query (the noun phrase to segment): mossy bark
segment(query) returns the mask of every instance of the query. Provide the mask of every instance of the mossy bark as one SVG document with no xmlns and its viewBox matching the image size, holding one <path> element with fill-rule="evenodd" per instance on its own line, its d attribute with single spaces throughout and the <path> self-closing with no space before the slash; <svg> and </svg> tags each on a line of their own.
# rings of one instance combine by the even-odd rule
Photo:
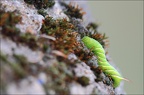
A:
<svg viewBox="0 0 144 95">
<path fill-rule="evenodd" d="M 97 64 L 96 57 L 92 52 L 85 47 L 81 40 L 83 36 L 87 35 L 97 40 L 101 43 L 104 48 L 107 48 L 104 40 L 108 38 L 105 35 L 98 32 L 97 29 L 98 25 L 92 22 L 87 25 L 83 25 L 83 15 L 86 13 L 80 7 L 80 6 L 72 4 L 73 3 L 68 4 L 64 2 L 56 2 L 53 0 L 43 0 L 43 2 L 38 2 L 39 0 L 11 0 L 13 1 L 6 0 L 2 0 L 0 3 L 0 51 L 0 63 L 1 67 L 0 72 L 0 92 L 3 94 L 58 94 L 118 94 L 124 94 L 123 87 L 117 88 L 122 90 L 115 90 L 113 87 L 113 81 L 107 76 L 99 69 Z"/>
</svg>

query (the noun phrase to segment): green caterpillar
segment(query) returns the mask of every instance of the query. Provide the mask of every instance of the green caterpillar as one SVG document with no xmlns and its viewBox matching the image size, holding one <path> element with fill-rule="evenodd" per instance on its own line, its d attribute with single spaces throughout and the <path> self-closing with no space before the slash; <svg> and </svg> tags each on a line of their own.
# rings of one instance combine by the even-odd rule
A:
<svg viewBox="0 0 144 95">
<path fill-rule="evenodd" d="M 91 49 L 95 56 L 96 55 L 97 56 L 98 64 L 99 66 L 105 74 L 110 76 L 112 78 L 113 82 L 113 84 L 114 88 L 118 87 L 120 84 L 121 80 L 128 80 L 124 78 L 123 78 L 117 70 L 109 64 L 106 58 L 105 53 L 105 52 L 102 46 L 99 42 L 94 39 L 87 36 L 84 36 L 82 39 L 83 42 L 85 46 L 89 49 Z"/>
</svg>

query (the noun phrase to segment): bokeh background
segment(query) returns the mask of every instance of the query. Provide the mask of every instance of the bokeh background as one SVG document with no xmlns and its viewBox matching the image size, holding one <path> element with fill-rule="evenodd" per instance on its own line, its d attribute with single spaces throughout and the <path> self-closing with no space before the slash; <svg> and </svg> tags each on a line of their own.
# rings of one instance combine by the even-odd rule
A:
<svg viewBox="0 0 144 95">
<path fill-rule="evenodd" d="M 89 10 L 93 17 L 95 22 L 99 24 L 99 32 L 106 33 L 106 34 L 109 38 L 110 44 L 108 51 L 109 51 L 109 54 L 113 61 L 120 70 L 123 76 L 132 81 L 130 82 L 125 82 L 124 87 L 127 94 L 143 94 L 143 1 L 136 1 L 138 0 L 132 1 L 106 1 L 96 1 L 92 0 L 94 1 L 88 1 L 87 4 L 88 4 Z"/>
</svg>

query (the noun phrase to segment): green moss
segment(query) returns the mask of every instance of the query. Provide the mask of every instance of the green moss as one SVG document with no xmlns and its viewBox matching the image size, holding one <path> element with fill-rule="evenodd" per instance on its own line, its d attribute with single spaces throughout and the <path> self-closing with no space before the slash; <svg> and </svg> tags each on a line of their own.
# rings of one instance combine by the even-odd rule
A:
<svg viewBox="0 0 144 95">
<path fill-rule="evenodd" d="M 0 57 L 1 61 L 7 62 L 7 56 L 1 53 L 3 52 L 0 52 L 0 53 Z"/>
<path fill-rule="evenodd" d="M 43 8 L 41 9 L 40 10 L 39 8 L 38 13 L 45 17 L 47 14 Z"/>
<path fill-rule="evenodd" d="M 97 31 L 98 25 L 96 23 L 90 22 L 86 27 L 90 32 L 90 30 L 94 31 L 95 34 Z"/>
<path fill-rule="evenodd" d="M 35 0 L 24 0 L 25 2 L 29 4 L 33 4 Z"/>
<path fill-rule="evenodd" d="M 88 78 L 84 76 L 80 77 L 79 76 L 77 80 L 82 86 L 86 86 L 89 85 L 89 80 L 90 82 L 89 78 Z"/>
<path fill-rule="evenodd" d="M 79 5 L 73 5 L 70 3 L 69 5 L 64 2 L 61 2 L 61 5 L 65 7 L 67 9 L 63 12 L 66 14 L 71 17 L 73 17 L 77 18 L 82 19 L 82 18 L 85 13 L 85 12 L 80 11 L 83 10 L 77 6 Z"/>
<path fill-rule="evenodd" d="M 5 12 L 2 10 L 0 10 L 0 27 L 2 28 L 0 32 L 1 33 L 7 36 L 12 36 L 10 37 L 14 40 L 15 35 L 19 35 L 20 32 L 18 28 L 15 27 L 15 25 L 19 23 L 21 21 L 21 17 L 18 15 L 17 15 L 13 12 Z"/>
<path fill-rule="evenodd" d="M 39 48 L 36 36 L 29 33 L 25 33 L 20 35 L 16 38 L 18 38 L 18 42 L 29 46 L 29 48 L 33 49 L 34 50 L 38 49 Z"/>
<path fill-rule="evenodd" d="M 67 87 L 68 83 L 70 83 L 73 79 L 73 75 L 71 71 L 69 70 L 68 69 L 69 66 L 65 64 L 67 63 L 62 62 L 55 62 L 55 63 L 46 69 L 45 70 L 45 71 L 50 77 L 53 82 L 52 82 L 45 84 L 45 89 L 52 89 L 57 92 L 55 93 L 57 94 L 61 94 L 65 95 L 69 94 L 69 89 Z M 50 90 L 47 90 L 47 94 L 50 94 L 49 91 Z"/>
<path fill-rule="evenodd" d="M 29 33 L 21 33 L 19 29 L 17 28 L 16 27 L 16 23 L 17 25 L 20 21 L 21 23 L 21 16 L 15 14 L 17 13 L 13 12 L 5 12 L 1 10 L 0 11 L 0 25 L 1 29 L 0 32 L 2 35 L 11 39 L 18 44 L 21 44 L 26 45 L 33 50 L 41 49 L 41 50 L 45 49 L 42 44 L 38 42 L 38 38 L 34 35 Z"/>
<path fill-rule="evenodd" d="M 26 75 L 26 74 L 23 68 L 17 63 L 12 62 L 7 59 L 7 56 L 1 53 L 0 56 L 0 60 L 4 63 L 9 65 L 14 72 L 16 76 L 16 77 L 21 78 L 25 77 Z"/>
<path fill-rule="evenodd" d="M 13 56 L 14 56 L 18 63 L 25 64 L 29 63 L 28 62 L 26 58 L 27 57 L 25 57 L 22 55 L 18 55 L 14 54 Z"/>
<path fill-rule="evenodd" d="M 24 0 L 26 3 L 31 4 L 32 4 L 38 9 L 44 8 L 45 9 L 51 7 L 55 4 L 55 1 L 53 0 Z"/>
<path fill-rule="evenodd" d="M 77 43 L 76 37 L 77 33 L 73 31 L 73 25 L 70 23 L 65 19 L 59 19 L 55 20 L 51 17 L 49 17 L 45 18 L 45 19 L 41 29 L 41 34 L 45 34 L 50 36 L 54 36 L 52 37 L 56 38 L 56 41 L 51 41 L 50 43 L 53 48 L 54 49 L 62 51 L 63 53 L 67 53 L 67 54 L 74 51 L 75 46 Z"/>
<path fill-rule="evenodd" d="M 2 33 L 4 35 L 9 37 L 13 40 L 17 40 L 18 39 L 14 38 L 20 34 L 20 30 L 14 26 L 17 24 L 21 21 L 21 18 L 18 14 L 17 16 L 15 12 L 5 12 L 2 10 L 0 10 L 0 26 L 2 29 L 1 28 L 0 33 Z"/>
</svg>

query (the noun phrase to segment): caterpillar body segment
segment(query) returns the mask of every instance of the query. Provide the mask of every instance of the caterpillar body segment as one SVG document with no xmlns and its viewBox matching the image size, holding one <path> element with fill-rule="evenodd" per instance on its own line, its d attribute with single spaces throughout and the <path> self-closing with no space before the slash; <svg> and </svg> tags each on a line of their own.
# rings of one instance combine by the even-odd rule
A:
<svg viewBox="0 0 144 95">
<path fill-rule="evenodd" d="M 123 78 L 119 76 L 115 75 L 111 75 L 110 77 L 111 77 L 114 83 L 113 84 L 114 89 L 115 88 L 119 86 L 121 81 Z"/>
<path fill-rule="evenodd" d="M 101 64 L 103 67 L 103 65 L 108 66 L 109 66 L 109 63 L 107 62 L 99 61 L 99 64 Z M 99 66 L 100 66 L 100 65 L 99 65 Z"/>
<path fill-rule="evenodd" d="M 83 42 L 85 46 L 89 49 L 91 49 L 94 54 L 97 58 L 98 64 L 99 66 L 105 74 L 111 77 L 113 81 L 113 87 L 115 88 L 119 86 L 122 79 L 123 80 L 128 80 L 124 78 L 122 78 L 122 77 L 118 71 L 112 66 L 110 65 L 106 58 L 105 53 L 105 52 L 102 46 L 99 42 L 94 39 L 87 36 L 84 36 L 82 39 Z"/>
</svg>

